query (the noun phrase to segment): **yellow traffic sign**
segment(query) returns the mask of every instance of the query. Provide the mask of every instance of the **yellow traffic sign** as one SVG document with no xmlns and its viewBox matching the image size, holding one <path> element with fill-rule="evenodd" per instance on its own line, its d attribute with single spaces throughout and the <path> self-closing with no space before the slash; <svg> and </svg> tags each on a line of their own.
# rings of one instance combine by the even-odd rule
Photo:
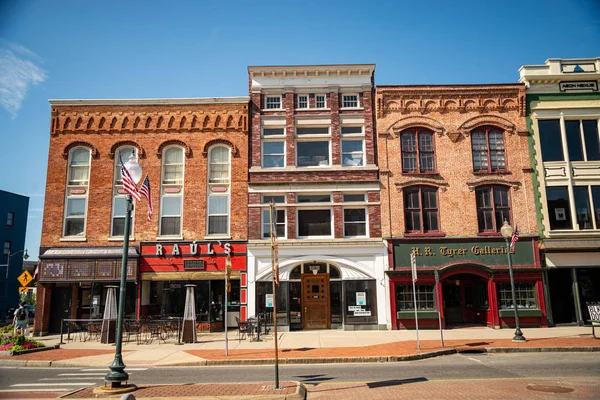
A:
<svg viewBox="0 0 600 400">
<path fill-rule="evenodd" d="M 23 272 L 17 279 L 21 284 L 21 286 L 25 287 L 26 286 L 33 280 L 33 278 L 29 272 L 27 270 Z"/>
<path fill-rule="evenodd" d="M 19 293 L 27 293 L 29 288 L 27 287 L 19 287 Z"/>
</svg>

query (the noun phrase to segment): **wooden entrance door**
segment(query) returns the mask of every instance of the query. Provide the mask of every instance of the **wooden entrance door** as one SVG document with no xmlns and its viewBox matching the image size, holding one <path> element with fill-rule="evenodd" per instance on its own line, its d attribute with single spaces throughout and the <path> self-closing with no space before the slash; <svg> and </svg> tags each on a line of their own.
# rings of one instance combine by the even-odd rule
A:
<svg viewBox="0 0 600 400">
<path fill-rule="evenodd" d="M 449 284 L 444 284 L 443 287 L 444 311 L 446 319 L 446 324 L 459 324 L 463 322 L 463 315 L 462 294 L 461 285 L 458 286 L 453 283 Z"/>
<path fill-rule="evenodd" d="M 329 274 L 303 274 L 302 279 L 302 298 L 303 310 L 302 323 L 303 329 L 326 329 L 330 327 L 329 282 Z"/>
</svg>

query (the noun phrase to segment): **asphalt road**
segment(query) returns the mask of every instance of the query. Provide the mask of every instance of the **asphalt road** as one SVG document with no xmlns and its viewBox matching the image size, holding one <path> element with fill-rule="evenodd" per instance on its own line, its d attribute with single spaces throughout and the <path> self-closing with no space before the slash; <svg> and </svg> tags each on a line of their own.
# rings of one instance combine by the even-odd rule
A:
<svg viewBox="0 0 600 400">
<path fill-rule="evenodd" d="M 328 383 L 383 382 L 394 380 L 420 381 L 501 378 L 600 377 L 600 357 L 598 353 L 518 353 L 514 354 L 463 354 L 440 357 L 417 361 L 393 363 L 322 364 L 304 365 L 283 365 L 279 367 L 280 380 L 302 381 L 306 384 Z M 25 391 L 62 393 L 83 387 L 101 385 L 108 368 L 11 368 L 0 368 L 0 395 Z M 253 366 L 162 368 L 134 368 L 126 369 L 130 374 L 131 383 L 139 384 L 158 384 L 228 382 L 250 382 L 274 380 L 274 366 Z"/>
</svg>

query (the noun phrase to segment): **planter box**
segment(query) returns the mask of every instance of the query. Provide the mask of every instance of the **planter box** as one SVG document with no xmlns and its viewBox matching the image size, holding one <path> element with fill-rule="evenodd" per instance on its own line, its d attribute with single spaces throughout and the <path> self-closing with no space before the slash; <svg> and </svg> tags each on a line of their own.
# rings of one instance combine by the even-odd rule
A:
<svg viewBox="0 0 600 400">
<path fill-rule="evenodd" d="M 224 331 L 224 325 L 223 321 L 218 321 L 214 322 L 198 322 L 196 325 L 197 330 L 201 333 L 206 332 L 219 332 Z"/>
<path fill-rule="evenodd" d="M 13 356 L 21 355 L 43 351 L 56 349 L 60 348 L 60 344 L 55 344 L 57 345 L 46 347 L 41 347 L 30 349 L 20 350 L 10 351 L 10 355 Z"/>
</svg>

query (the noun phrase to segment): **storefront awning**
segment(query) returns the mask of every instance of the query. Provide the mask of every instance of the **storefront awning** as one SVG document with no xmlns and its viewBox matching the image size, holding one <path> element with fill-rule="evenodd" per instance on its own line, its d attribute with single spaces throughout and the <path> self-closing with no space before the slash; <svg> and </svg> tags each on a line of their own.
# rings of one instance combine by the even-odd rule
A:
<svg viewBox="0 0 600 400">
<path fill-rule="evenodd" d="M 600 239 L 594 238 L 579 238 L 577 239 L 544 239 L 541 248 L 547 251 L 581 250 L 588 251 L 600 250 Z"/>
<path fill-rule="evenodd" d="M 42 259 L 48 259 L 52 258 L 56 259 L 83 258 L 89 259 L 90 258 L 121 258 L 123 254 L 123 250 L 122 247 L 61 247 L 59 248 L 51 248 L 44 252 L 39 258 Z M 131 245 L 128 250 L 128 258 L 135 258 L 139 257 L 139 252 L 137 248 Z"/>
<path fill-rule="evenodd" d="M 180 272 L 143 272 L 141 275 L 141 281 L 158 281 L 195 280 L 225 280 L 225 271 L 182 271 Z M 240 271 L 231 271 L 231 280 L 240 280 Z"/>
</svg>

